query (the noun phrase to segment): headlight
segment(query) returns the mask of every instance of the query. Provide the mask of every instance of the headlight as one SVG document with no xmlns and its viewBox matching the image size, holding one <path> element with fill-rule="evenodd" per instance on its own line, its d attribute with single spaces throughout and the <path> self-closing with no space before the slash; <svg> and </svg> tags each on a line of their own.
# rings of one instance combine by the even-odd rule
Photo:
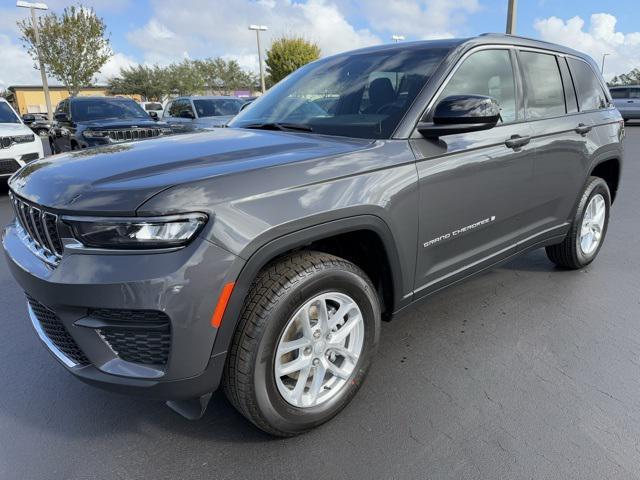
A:
<svg viewBox="0 0 640 480">
<path fill-rule="evenodd" d="M 176 247 L 185 245 L 193 239 L 205 224 L 208 218 L 206 214 L 200 213 L 190 213 L 163 217 L 139 218 L 123 218 L 63 217 L 64 222 L 69 224 L 76 239 L 86 246 L 90 247 L 124 249 L 143 249 Z"/>
<path fill-rule="evenodd" d="M 35 139 L 35 135 L 31 134 L 28 134 L 24 135 L 12 136 L 12 141 L 17 144 L 20 143 L 26 143 L 33 142 Z"/>
<path fill-rule="evenodd" d="M 109 132 L 107 131 L 93 130 L 84 130 L 82 134 L 86 138 L 105 138 L 109 136 Z"/>
</svg>

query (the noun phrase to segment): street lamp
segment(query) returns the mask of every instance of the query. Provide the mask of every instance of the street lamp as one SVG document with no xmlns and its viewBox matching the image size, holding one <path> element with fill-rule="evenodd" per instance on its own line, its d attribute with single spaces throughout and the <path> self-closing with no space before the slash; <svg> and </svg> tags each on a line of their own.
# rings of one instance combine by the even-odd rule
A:
<svg viewBox="0 0 640 480">
<path fill-rule="evenodd" d="M 602 57 L 601 72 L 604 76 L 604 72 L 605 58 L 610 55 L 612 55 L 609 53 L 604 53 Z"/>
<path fill-rule="evenodd" d="M 252 30 L 256 31 L 257 43 L 260 72 L 261 88 L 263 94 L 266 90 L 265 85 L 265 80 L 263 66 L 261 45 L 260 44 L 260 32 L 268 30 L 267 26 L 261 25 L 250 25 L 248 30 Z"/>
<path fill-rule="evenodd" d="M 53 119 L 53 115 L 49 90 L 46 74 L 45 67 L 40 54 L 40 41 L 38 27 L 35 10 L 48 10 L 48 6 L 44 3 L 38 2 L 30 2 L 19 0 L 15 3 L 17 7 L 25 8 L 29 8 L 31 13 L 32 26 L 34 30 L 35 44 L 41 75 L 47 110 L 47 115 L 50 123 Z"/>
<path fill-rule="evenodd" d="M 516 20 L 517 0 L 508 0 L 507 22 L 506 27 L 506 33 L 513 36 L 516 32 Z"/>
<path fill-rule="evenodd" d="M 405 38 L 403 35 L 394 35 L 396 34 L 392 35 L 392 40 L 393 40 L 397 43 L 406 39 Z"/>
</svg>

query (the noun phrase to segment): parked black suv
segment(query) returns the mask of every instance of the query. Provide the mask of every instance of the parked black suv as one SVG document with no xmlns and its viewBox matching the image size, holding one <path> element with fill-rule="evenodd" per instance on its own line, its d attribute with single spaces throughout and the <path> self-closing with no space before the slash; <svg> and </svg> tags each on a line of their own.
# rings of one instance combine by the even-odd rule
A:
<svg viewBox="0 0 640 480">
<path fill-rule="evenodd" d="M 171 130 L 167 123 L 155 121 L 141 107 L 138 103 L 128 98 L 118 97 L 71 97 L 59 103 L 55 111 L 54 122 L 49 134 L 49 141 L 52 152 L 55 153 L 121 142 L 148 139 L 170 134 Z"/>
<path fill-rule="evenodd" d="M 26 165 L 9 182 L 17 220 L 6 228 L 3 244 L 12 273 L 26 292 L 31 323 L 54 356 L 79 379 L 108 389 L 163 398 L 188 418 L 199 417 L 219 384 L 239 411 L 261 429 L 282 436 L 299 434 L 332 418 L 353 398 L 374 359 L 382 322 L 444 287 L 536 248 L 545 248 L 551 261 L 564 268 L 584 268 L 595 259 L 603 243 L 620 178 L 624 124 L 593 61 L 582 53 L 547 43 L 498 34 L 476 38 L 383 45 L 320 59 L 290 75 L 238 115 L 227 128 L 144 142 L 73 153 Z"/>
</svg>

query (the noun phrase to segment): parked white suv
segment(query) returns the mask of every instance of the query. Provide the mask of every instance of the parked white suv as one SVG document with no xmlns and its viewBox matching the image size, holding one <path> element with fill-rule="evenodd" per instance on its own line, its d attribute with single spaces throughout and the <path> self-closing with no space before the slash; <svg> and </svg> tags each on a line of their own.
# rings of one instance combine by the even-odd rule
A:
<svg viewBox="0 0 640 480">
<path fill-rule="evenodd" d="M 0 98 L 0 178 L 9 176 L 27 163 L 44 157 L 42 142 L 38 136 L 27 126 L 22 121 L 8 102 L 4 99 Z"/>
</svg>

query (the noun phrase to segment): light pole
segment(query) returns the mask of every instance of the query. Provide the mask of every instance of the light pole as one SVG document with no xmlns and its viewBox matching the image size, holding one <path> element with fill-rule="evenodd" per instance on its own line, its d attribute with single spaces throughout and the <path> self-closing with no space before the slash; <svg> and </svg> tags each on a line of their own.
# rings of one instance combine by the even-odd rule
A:
<svg viewBox="0 0 640 480">
<path fill-rule="evenodd" d="M 510 35 L 515 34 L 516 28 L 516 20 L 517 0 L 508 0 L 508 9 L 507 16 L 506 33 Z"/>
<path fill-rule="evenodd" d="M 604 53 L 602 57 L 601 72 L 603 74 L 604 74 L 604 70 L 605 60 L 607 56 L 612 55 L 609 53 Z"/>
<path fill-rule="evenodd" d="M 396 44 L 397 43 L 406 39 L 405 38 L 403 35 L 394 35 L 396 34 L 392 35 L 392 40 L 394 40 Z"/>
<path fill-rule="evenodd" d="M 250 25 L 248 30 L 255 30 L 256 32 L 258 53 L 260 71 L 261 89 L 264 94 L 266 90 L 265 85 L 265 79 L 263 66 L 261 45 L 260 44 L 260 32 L 268 30 L 267 26 L 261 25 Z"/>
<path fill-rule="evenodd" d="M 47 109 L 47 115 L 50 123 L 53 119 L 53 115 L 51 102 L 45 67 L 40 54 L 40 41 L 38 27 L 35 10 L 48 10 L 48 6 L 44 3 L 36 2 L 37 3 L 18 0 L 16 4 L 17 7 L 28 8 L 30 9 L 32 25 L 34 32 L 36 52 L 38 59 Z"/>
</svg>

